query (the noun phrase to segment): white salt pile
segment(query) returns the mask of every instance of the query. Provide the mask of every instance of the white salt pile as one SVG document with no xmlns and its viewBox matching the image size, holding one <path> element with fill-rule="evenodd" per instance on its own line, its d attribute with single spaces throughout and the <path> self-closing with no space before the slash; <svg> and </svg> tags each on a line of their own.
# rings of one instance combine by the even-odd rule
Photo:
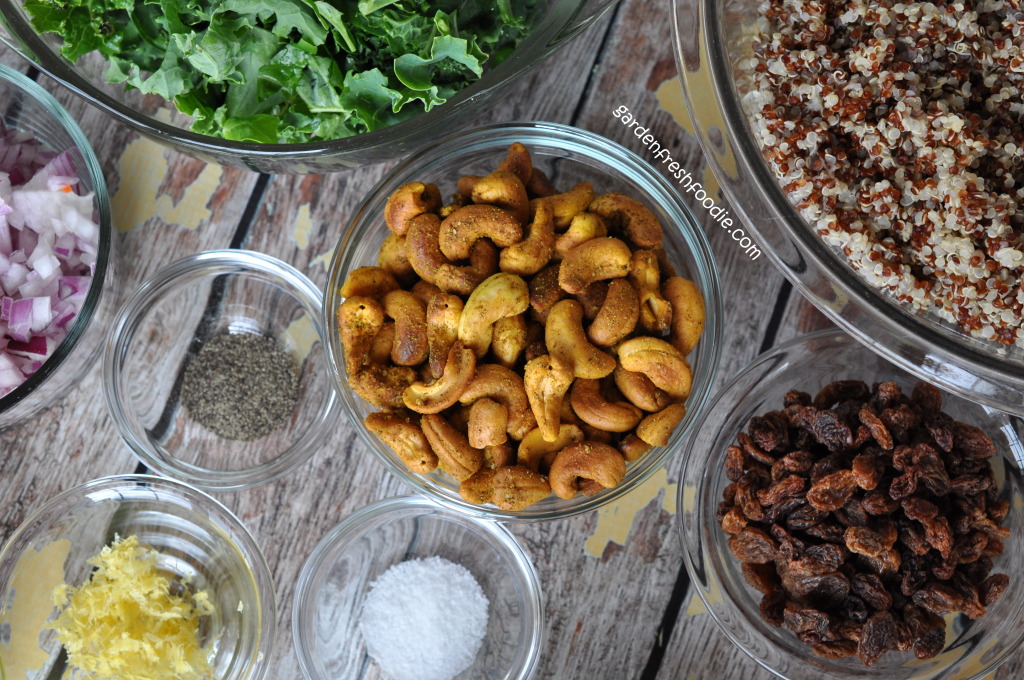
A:
<svg viewBox="0 0 1024 680">
<path fill-rule="evenodd" d="M 392 566 L 372 583 L 361 612 L 359 626 L 370 655 L 389 676 L 396 680 L 450 680 L 472 664 L 479 650 L 487 625 L 489 603 L 479 584 L 465 567 L 436 556 L 410 560 Z"/>
</svg>

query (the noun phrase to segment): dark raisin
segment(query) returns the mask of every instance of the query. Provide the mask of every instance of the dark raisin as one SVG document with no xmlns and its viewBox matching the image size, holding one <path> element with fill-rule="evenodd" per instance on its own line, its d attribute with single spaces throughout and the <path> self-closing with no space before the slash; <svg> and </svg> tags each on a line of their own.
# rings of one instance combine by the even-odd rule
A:
<svg viewBox="0 0 1024 680">
<path fill-rule="evenodd" d="M 950 492 L 951 484 L 949 475 L 938 453 L 930 446 L 920 442 L 914 447 L 913 462 L 918 471 L 920 481 L 934 496 L 944 496 Z"/>
<path fill-rule="evenodd" d="M 922 381 L 917 383 L 913 389 L 910 399 L 911 403 L 923 414 L 934 414 L 940 412 L 942 405 L 942 396 L 940 390 L 936 387 L 928 383 Z"/>
<path fill-rule="evenodd" d="M 856 654 L 858 646 L 856 642 L 851 640 L 837 640 L 831 641 L 820 642 L 814 645 L 812 649 L 815 653 L 824 658 L 834 659 L 851 657 Z"/>
<path fill-rule="evenodd" d="M 900 500 L 916 493 L 919 479 L 919 470 L 913 465 L 907 467 L 904 473 L 891 481 L 889 489 L 889 495 L 895 500 Z"/>
<path fill-rule="evenodd" d="M 874 531 L 865 527 L 848 527 L 844 533 L 845 545 L 851 552 L 872 557 L 877 557 L 891 549 L 892 544 L 887 545 L 883 537 Z"/>
<path fill-rule="evenodd" d="M 889 381 L 876 384 L 873 391 L 873 401 L 878 409 L 883 409 L 890 408 L 900 403 L 902 399 L 902 392 L 900 387 L 897 383 Z"/>
<path fill-rule="evenodd" d="M 806 483 L 806 479 L 795 474 L 788 476 L 769 487 L 758 492 L 758 498 L 761 504 L 766 507 L 775 505 L 800 494 L 803 490 Z"/>
<path fill-rule="evenodd" d="M 881 480 L 882 474 L 879 458 L 877 455 L 869 453 L 856 455 L 852 463 L 852 471 L 855 477 L 857 485 L 862 489 L 869 491 L 875 489 Z"/>
<path fill-rule="evenodd" d="M 955 422 L 951 417 L 944 413 L 935 413 L 924 419 L 924 425 L 938 448 L 947 453 L 951 451 L 954 443 L 954 432 Z"/>
<path fill-rule="evenodd" d="M 960 496 L 977 495 L 982 493 L 988 489 L 991 485 L 991 480 L 987 477 L 979 475 L 961 475 L 951 480 L 951 489 L 953 493 Z"/>
<path fill-rule="evenodd" d="M 939 509 L 935 504 L 920 497 L 910 497 L 902 499 L 902 507 L 904 512 L 909 518 L 920 521 L 930 520 L 934 518 L 938 515 Z"/>
<path fill-rule="evenodd" d="M 995 455 L 996 451 L 993 441 L 978 427 L 960 422 L 956 422 L 954 426 L 954 446 L 968 457 L 986 459 Z"/>
<path fill-rule="evenodd" d="M 982 582 L 978 588 L 980 601 L 983 606 L 988 607 L 995 603 L 1001 596 L 1008 586 L 1009 582 L 1009 577 L 1005 574 L 998 573 L 991 575 Z"/>
<path fill-rule="evenodd" d="M 891 450 L 894 445 L 893 439 L 888 429 L 872 408 L 867 403 L 858 411 L 858 419 L 870 432 L 871 436 L 880 447 L 885 450 Z"/>
<path fill-rule="evenodd" d="M 830 452 L 845 451 L 852 447 L 853 437 L 850 427 L 836 412 L 828 410 L 820 410 L 811 423 L 810 428 L 816 440 L 827 448 Z"/>
<path fill-rule="evenodd" d="M 765 564 L 743 563 L 742 568 L 743 575 L 747 583 L 752 587 L 764 594 L 770 594 L 779 584 L 779 577 L 773 564 L 769 563 Z"/>
<path fill-rule="evenodd" d="M 895 647 L 896 642 L 895 619 L 889 611 L 874 613 L 864 625 L 858 646 L 857 655 L 866 666 L 873 666 L 884 653 Z"/>
<path fill-rule="evenodd" d="M 787 407 L 794 405 L 809 405 L 812 400 L 811 396 L 808 393 L 793 389 L 787 392 L 783 398 L 783 405 Z"/>
<path fill-rule="evenodd" d="M 888 610 L 892 605 L 892 597 L 878 576 L 874 574 L 858 573 L 851 580 L 851 590 L 869 606 L 877 611 Z"/>
<path fill-rule="evenodd" d="M 794 609 L 787 606 L 783 613 L 783 624 L 785 628 L 795 633 L 802 642 L 813 645 L 823 640 L 827 635 L 829 624 L 829 618 L 826 613 L 816 609 Z"/>
<path fill-rule="evenodd" d="M 967 535 L 957 538 L 954 545 L 954 552 L 958 563 L 969 563 L 977 561 L 982 555 L 988 541 L 988 536 L 983 532 L 979 531 L 975 531 Z"/>
<path fill-rule="evenodd" d="M 725 513 L 721 520 L 722 530 L 731 535 L 736 535 L 741 533 L 748 523 L 742 512 L 738 508 L 734 507 Z"/>
<path fill-rule="evenodd" d="M 795 474 L 803 476 L 807 476 L 815 462 L 814 457 L 810 452 L 803 450 L 798 450 L 789 453 L 778 459 L 772 467 L 771 473 L 773 480 L 778 480 L 790 474 Z"/>
<path fill-rule="evenodd" d="M 748 434 L 756 445 L 766 452 L 787 450 L 790 443 L 788 428 L 788 423 L 784 416 L 779 411 L 772 411 L 760 416 L 756 416 L 751 419 L 748 425 Z"/>
<path fill-rule="evenodd" d="M 834 511 L 844 506 L 857 488 L 857 480 L 852 470 L 840 470 L 822 478 L 807 491 L 807 501 L 818 510 L 823 512 Z"/>
<path fill-rule="evenodd" d="M 745 460 L 742 450 L 739 446 L 731 445 L 726 449 L 726 455 L 724 467 L 726 476 L 730 481 L 735 482 L 739 480 L 743 475 L 745 468 Z"/>
<path fill-rule="evenodd" d="M 890 498 L 886 492 L 879 490 L 874 490 L 866 493 L 862 501 L 862 506 L 867 514 L 884 516 L 890 514 L 900 507 L 899 501 Z"/>
<path fill-rule="evenodd" d="M 786 594 L 784 590 L 780 587 L 775 589 L 762 597 L 759 607 L 762 618 L 771 625 L 778 627 L 783 626 L 783 613 L 785 608 Z"/>
<path fill-rule="evenodd" d="M 742 562 L 748 562 L 762 564 L 772 561 L 776 554 L 778 547 L 776 541 L 763 531 L 754 527 L 746 526 L 739 535 L 730 537 L 728 544 L 735 557 Z"/>
<path fill-rule="evenodd" d="M 741 432 L 737 438 L 739 444 L 742 449 L 744 454 L 752 460 L 763 465 L 770 467 L 775 463 L 776 459 L 772 456 L 761 449 L 751 438 L 748 434 Z"/>
<path fill-rule="evenodd" d="M 913 648 L 916 658 L 923 660 L 933 658 L 939 654 L 945 646 L 945 627 L 935 627 L 930 629 L 923 635 L 915 639 Z"/>
<path fill-rule="evenodd" d="M 929 582 L 911 596 L 913 603 L 939 616 L 944 616 L 948 614 L 960 611 L 963 599 L 961 595 L 949 585 L 936 582 Z"/>
<path fill-rule="evenodd" d="M 820 523 L 826 515 L 808 504 L 792 512 L 787 516 L 785 521 L 787 528 L 793 531 L 801 531 Z"/>
<path fill-rule="evenodd" d="M 906 405 L 902 404 L 896 407 L 884 409 L 879 413 L 879 417 L 886 427 L 896 443 L 908 444 L 913 440 L 912 431 L 918 426 L 920 419 L 918 415 Z"/>
<path fill-rule="evenodd" d="M 864 382 L 856 380 L 843 380 L 830 383 L 822 388 L 814 398 L 813 405 L 819 409 L 827 409 L 842 401 L 851 400 L 858 400 L 862 401 L 868 397 L 869 393 L 868 387 Z"/>
</svg>

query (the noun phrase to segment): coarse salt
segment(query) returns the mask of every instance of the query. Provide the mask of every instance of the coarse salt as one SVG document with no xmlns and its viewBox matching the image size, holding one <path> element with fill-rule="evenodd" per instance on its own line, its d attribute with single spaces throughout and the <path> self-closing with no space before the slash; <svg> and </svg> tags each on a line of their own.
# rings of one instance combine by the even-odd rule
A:
<svg viewBox="0 0 1024 680">
<path fill-rule="evenodd" d="M 392 680 L 450 680 L 470 666 L 478 653 L 487 627 L 489 602 L 479 584 L 466 568 L 440 557 L 434 556 L 422 559 L 413 559 L 392 566 L 371 584 L 360 614 L 359 626 L 370 655 Z"/>
</svg>

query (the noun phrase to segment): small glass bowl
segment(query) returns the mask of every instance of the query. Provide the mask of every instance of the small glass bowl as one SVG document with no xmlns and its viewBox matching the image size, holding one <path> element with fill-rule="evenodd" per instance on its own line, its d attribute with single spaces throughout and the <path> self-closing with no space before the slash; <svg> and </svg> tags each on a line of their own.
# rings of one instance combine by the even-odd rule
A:
<svg viewBox="0 0 1024 680">
<path fill-rule="evenodd" d="M 183 483 L 145 475 L 124 475 L 94 480 L 58 495 L 33 512 L 0 550 L 0 624 L 5 632 L 0 645 L 8 678 L 19 669 L 17 677 L 38 680 L 61 676 L 51 665 L 63 663 L 59 638 L 44 625 L 56 619 L 50 594 L 63 583 L 77 587 L 88 581 L 93 568 L 88 562 L 117 537 L 133 536 L 159 553 L 158 569 L 171 580 L 177 579 L 198 591 L 206 591 L 215 610 L 209 619 L 206 646 L 214 680 L 259 680 L 266 678 L 275 643 L 276 622 L 274 589 L 270 571 L 256 542 L 235 516 L 215 499 Z"/>
<path fill-rule="evenodd" d="M 64 38 L 54 34 L 39 34 L 31 25 L 23 0 L 0 0 L 0 39 L 39 68 L 109 116 L 160 143 L 200 159 L 242 169 L 271 173 L 320 173 L 336 171 L 399 158 L 472 121 L 507 94 L 511 84 L 551 56 L 613 6 L 618 0 L 539 0 L 533 29 L 500 64 L 484 73 L 480 80 L 458 93 L 446 103 L 389 127 L 347 138 L 292 144 L 267 144 L 233 141 L 189 131 L 192 118 L 176 111 L 172 103 L 125 88 L 122 84 L 106 82 L 107 60 L 93 52 L 72 63 L 59 53 Z"/>
<path fill-rule="evenodd" d="M 543 629 L 541 588 L 531 561 L 508 530 L 496 522 L 468 518 L 416 495 L 385 499 L 359 509 L 331 530 L 319 543 L 303 567 L 296 584 L 293 611 L 293 640 L 305 680 L 347 680 L 363 677 L 371 661 L 358 626 L 362 607 L 371 584 L 391 566 L 410 560 L 437 556 L 466 568 L 481 587 L 489 603 L 487 628 L 474 664 L 456 677 L 468 680 L 528 680 L 536 671 Z M 452 616 L 459 616 L 458 603 L 453 603 Z"/>
<path fill-rule="evenodd" d="M 443 504 L 477 516 L 507 520 L 555 519 L 589 511 L 623 496 L 649 478 L 671 456 L 682 451 L 681 442 L 708 401 L 719 361 L 723 315 L 718 271 L 704 232 L 671 184 L 657 170 L 630 151 L 599 135 L 561 124 L 542 122 L 524 122 L 489 125 L 455 135 L 409 158 L 380 181 L 355 212 L 339 242 L 328 273 L 324 310 L 329 362 L 345 410 L 369 447 L 392 471 L 421 492 Z M 687 415 L 674 431 L 667 446 L 654 448 L 629 467 L 621 484 L 588 497 L 580 495 L 568 501 L 553 495 L 521 511 L 504 511 L 493 505 L 474 505 L 461 498 L 455 480 L 439 470 L 424 476 L 410 471 L 393 450 L 365 428 L 363 420 L 373 409 L 352 391 L 345 373 L 336 309 L 342 301 L 339 290 L 349 272 L 358 267 L 377 264 L 378 249 L 389 232 L 382 217 L 386 200 L 396 188 L 410 181 L 435 182 L 443 196 L 450 196 L 459 177 L 469 174 L 483 175 L 493 171 L 515 141 L 526 145 L 535 167 L 541 168 L 561 191 L 587 179 L 597 193 L 624 192 L 646 204 L 664 226 L 664 251 L 678 274 L 694 281 L 704 297 L 707 321 L 699 343 L 689 358 L 693 371 L 693 387 L 686 401 Z"/>
<path fill-rule="evenodd" d="M 104 393 L 114 422 L 130 448 L 150 469 L 207 490 L 240 488 L 265 483 L 282 475 L 311 457 L 334 421 L 337 401 L 320 346 L 323 331 L 320 322 L 321 293 L 307 278 L 292 267 L 270 256 L 241 249 L 203 252 L 175 262 L 155 274 L 124 303 L 111 329 L 104 359 Z M 207 341 L 225 332 L 254 334 L 271 338 L 293 358 L 298 371 L 298 393 L 296 409 L 283 426 L 259 439 L 240 441 L 223 438 L 192 419 L 180 400 L 185 368 Z"/>
<path fill-rule="evenodd" d="M 1009 588 L 976 622 L 960 614 L 947 617 L 947 637 L 944 651 L 930 660 L 918 660 L 913 653 L 888 652 L 874 667 L 865 667 L 858 658 L 828 659 L 817 656 L 791 632 L 765 623 L 758 612 L 761 595 L 747 584 L 715 515 L 728 480 L 724 472 L 725 451 L 753 416 L 782 408 L 782 395 L 795 388 L 812 394 L 833 380 L 858 379 L 868 383 L 894 380 L 908 393 L 918 379 L 896 367 L 836 329 L 798 337 L 761 355 L 721 390 L 692 431 L 679 487 L 679 524 L 683 536 L 685 564 L 698 593 L 717 624 L 729 638 L 760 665 L 779 676 L 791 680 L 874 678 L 905 680 L 940 677 L 978 679 L 992 672 L 1024 639 L 1024 581 L 1017 566 L 1024 558 L 1024 477 L 1024 444 L 1020 436 L 1020 423 L 1001 412 L 944 392 L 942 410 L 957 420 L 977 425 L 993 438 L 1000 453 L 991 460 L 1003 497 L 1012 506 L 1003 526 L 1012 530 L 1002 555 L 994 560 L 994 571 L 1010 574 Z"/>
<path fill-rule="evenodd" d="M 57 152 L 69 151 L 82 192 L 94 192 L 94 216 L 99 226 L 99 240 L 96 263 L 90 288 L 79 312 L 70 324 L 66 336 L 40 368 L 18 387 L 0 398 L 0 431 L 28 419 L 67 395 L 94 364 L 104 341 L 108 321 L 116 309 L 117 301 L 114 256 L 114 233 L 111 225 L 109 197 L 99 163 L 87 139 L 75 121 L 48 92 L 25 76 L 0 64 L 0 101 L 5 102 L 1 122 L 9 129 L 31 134 L 48 151 Z"/>
</svg>

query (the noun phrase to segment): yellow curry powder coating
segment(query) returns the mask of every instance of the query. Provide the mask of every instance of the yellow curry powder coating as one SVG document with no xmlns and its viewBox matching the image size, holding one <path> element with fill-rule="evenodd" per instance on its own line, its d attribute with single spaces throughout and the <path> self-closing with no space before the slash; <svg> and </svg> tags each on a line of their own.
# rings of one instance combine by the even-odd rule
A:
<svg viewBox="0 0 1024 680">
<path fill-rule="evenodd" d="M 96 568 L 89 581 L 77 589 L 64 584 L 53 592 L 54 604 L 63 610 L 52 626 L 67 651 L 69 666 L 77 669 L 89 678 L 117 678 L 121 680 L 201 680 L 209 675 L 209 662 L 199 640 L 199 617 L 213 613 L 213 608 L 205 591 L 180 596 L 171 594 L 171 582 L 157 570 L 157 551 L 140 544 L 135 535 L 122 539 L 118 538 L 88 562 Z"/>
</svg>

